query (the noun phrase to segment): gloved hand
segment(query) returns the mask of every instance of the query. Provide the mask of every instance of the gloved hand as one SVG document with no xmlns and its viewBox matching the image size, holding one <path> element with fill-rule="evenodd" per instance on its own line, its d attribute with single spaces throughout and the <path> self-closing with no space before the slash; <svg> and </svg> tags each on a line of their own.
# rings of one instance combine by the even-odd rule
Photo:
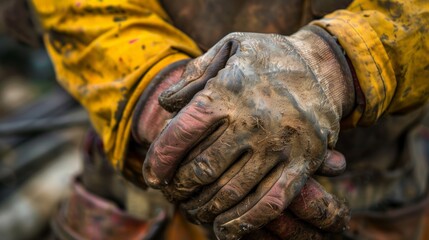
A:
<svg viewBox="0 0 429 240">
<path fill-rule="evenodd" d="M 143 168 L 146 181 L 152 187 L 163 188 L 174 199 L 183 200 L 205 185 L 209 185 L 204 191 L 211 192 L 210 208 L 205 209 L 208 216 L 219 214 L 214 220 L 215 233 L 220 238 L 236 238 L 262 226 L 280 215 L 305 184 L 307 179 L 319 168 L 328 149 L 333 149 L 337 138 L 340 119 L 350 111 L 354 102 L 354 92 L 350 71 L 341 50 L 327 33 L 313 26 L 290 37 L 263 34 L 239 33 L 228 35 L 206 54 L 187 65 L 183 80 L 161 95 L 161 103 L 170 110 L 177 110 L 184 106 L 194 94 L 204 87 L 176 116 L 151 146 Z M 180 163 L 180 168 L 175 172 Z"/>
</svg>

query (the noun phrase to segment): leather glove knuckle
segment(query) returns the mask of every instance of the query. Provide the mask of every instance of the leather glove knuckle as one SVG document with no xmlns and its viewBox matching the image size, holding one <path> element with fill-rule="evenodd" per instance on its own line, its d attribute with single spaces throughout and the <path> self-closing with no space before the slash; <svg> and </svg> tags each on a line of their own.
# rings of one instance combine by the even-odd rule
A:
<svg viewBox="0 0 429 240">
<path fill-rule="evenodd" d="M 210 183 L 214 181 L 219 177 L 220 173 L 219 173 L 213 169 L 209 162 L 210 160 L 206 158 L 202 157 L 198 157 L 192 163 L 192 168 L 195 175 L 202 183 Z"/>
</svg>

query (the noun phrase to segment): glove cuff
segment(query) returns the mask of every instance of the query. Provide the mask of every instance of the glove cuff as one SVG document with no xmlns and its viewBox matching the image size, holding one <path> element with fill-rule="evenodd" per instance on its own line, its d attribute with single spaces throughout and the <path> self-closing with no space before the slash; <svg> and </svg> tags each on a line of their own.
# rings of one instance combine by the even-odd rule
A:
<svg viewBox="0 0 429 240">
<path fill-rule="evenodd" d="M 291 43 L 294 45 L 306 62 L 318 81 L 321 87 L 337 112 L 338 116 L 343 117 L 347 116 L 353 109 L 355 102 L 355 91 L 352 72 L 344 52 L 341 47 L 336 41 L 336 39 L 323 29 L 316 26 L 307 26 L 302 29 L 290 37 Z"/>
<path fill-rule="evenodd" d="M 133 115 L 132 124 L 132 134 L 134 139 L 140 144 L 150 144 L 156 137 L 165 125 L 165 119 L 168 119 L 172 114 L 163 109 L 158 102 L 158 97 L 164 90 L 168 89 L 171 85 L 175 84 L 179 81 L 182 74 L 189 59 L 185 59 L 171 64 L 158 73 L 146 88 L 138 101 Z"/>
</svg>

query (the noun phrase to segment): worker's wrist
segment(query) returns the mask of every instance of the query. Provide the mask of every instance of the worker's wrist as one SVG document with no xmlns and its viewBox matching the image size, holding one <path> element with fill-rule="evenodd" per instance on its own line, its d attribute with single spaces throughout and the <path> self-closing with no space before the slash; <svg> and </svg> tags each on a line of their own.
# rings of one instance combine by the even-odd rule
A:
<svg viewBox="0 0 429 240">
<path fill-rule="evenodd" d="M 156 137 L 162 129 L 165 124 L 166 119 L 167 119 L 172 115 L 161 107 L 158 102 L 158 98 L 159 94 L 172 85 L 178 82 L 184 70 L 186 65 L 189 61 L 189 59 L 184 59 L 171 64 L 159 72 L 153 79 L 143 92 L 138 102 L 134 111 L 132 123 L 132 135 L 137 142 L 141 144 L 150 144 Z"/>
</svg>

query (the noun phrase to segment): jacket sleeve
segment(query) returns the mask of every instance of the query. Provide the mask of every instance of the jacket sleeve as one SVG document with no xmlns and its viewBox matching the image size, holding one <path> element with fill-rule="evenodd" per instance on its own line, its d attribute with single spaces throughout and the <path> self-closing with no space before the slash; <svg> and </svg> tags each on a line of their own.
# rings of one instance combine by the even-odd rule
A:
<svg viewBox="0 0 429 240">
<path fill-rule="evenodd" d="M 429 19 L 429 2 L 425 0 L 356 0 L 345 10 L 336 11 L 312 23 L 322 27 L 338 38 L 339 43 L 343 47 L 353 66 L 358 80 L 355 84 L 357 88 L 357 95 L 362 96 L 358 100 L 356 110 L 345 120 L 351 125 L 369 125 L 375 123 L 383 114 L 404 112 L 424 104 L 429 96 Z"/>
<path fill-rule="evenodd" d="M 200 51 L 194 42 L 184 34 L 171 25 L 166 14 L 156 0 L 54 0 L 32 0 L 32 6 L 41 26 L 44 31 L 44 41 L 54 65 L 58 81 L 87 109 L 93 126 L 101 137 L 104 145 L 104 149 L 112 163 L 117 169 L 121 169 L 126 148 L 130 133 L 131 118 L 136 102 L 151 79 L 163 68 L 172 63 L 186 58 L 199 56 Z"/>
</svg>

